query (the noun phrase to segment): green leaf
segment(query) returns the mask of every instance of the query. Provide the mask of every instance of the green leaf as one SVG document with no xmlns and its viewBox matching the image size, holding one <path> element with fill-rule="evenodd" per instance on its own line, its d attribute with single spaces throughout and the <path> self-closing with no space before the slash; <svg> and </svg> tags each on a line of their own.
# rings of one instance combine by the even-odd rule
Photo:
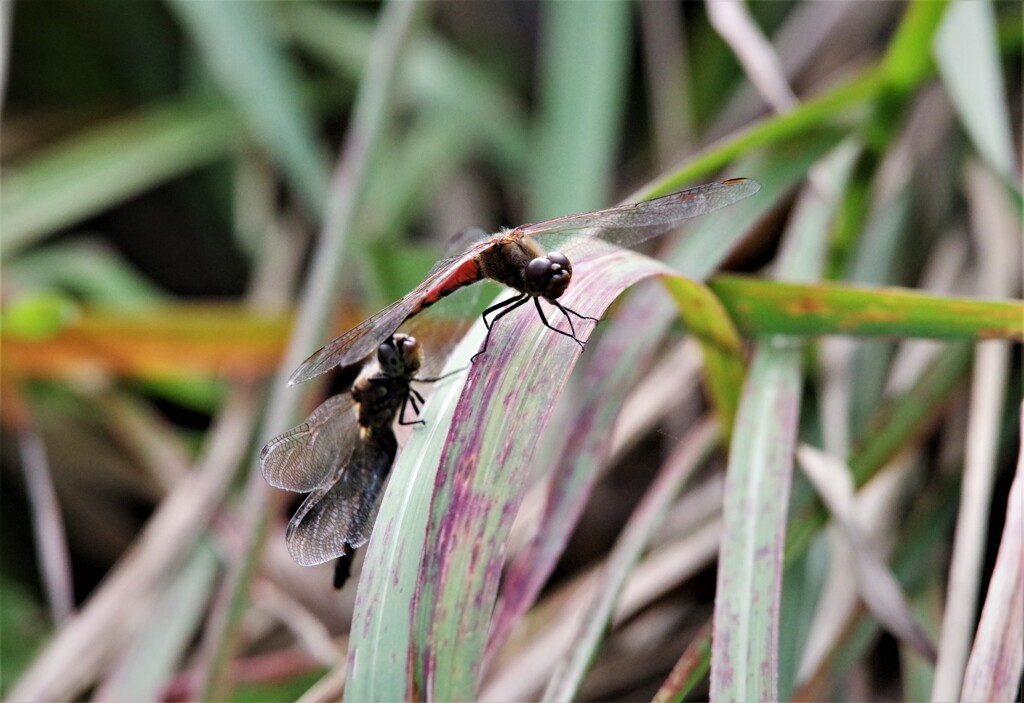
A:
<svg viewBox="0 0 1024 703">
<path fill-rule="evenodd" d="M 723 509 L 723 529 L 716 588 L 710 698 L 720 700 L 775 700 L 777 696 L 778 591 L 781 584 L 784 538 L 802 387 L 801 366 L 802 345 L 776 338 L 759 344 L 749 369 L 730 448 Z"/>
<path fill-rule="evenodd" d="M 0 196 L 0 235 L 3 239 L 4 258 L 8 258 L 50 232 L 66 226 L 168 179 L 224 157 L 238 144 L 240 122 L 224 101 L 210 96 L 191 96 L 170 100 L 103 123 L 68 138 L 22 161 L 6 166 Z"/>
<path fill-rule="evenodd" d="M 959 0 L 951 5 L 945 15 L 934 40 L 933 49 L 940 75 L 964 126 L 979 152 L 996 172 L 1008 182 L 1016 182 L 1015 148 L 1011 128 L 1003 76 L 1000 70 L 993 3 L 982 0 Z"/>
<path fill-rule="evenodd" d="M 681 277 L 668 277 L 663 280 L 675 300 L 681 317 L 689 331 L 696 336 L 704 355 L 705 377 L 710 395 L 726 436 L 730 435 L 737 408 L 745 372 L 742 343 L 734 325 L 722 304 L 710 289 L 698 281 Z"/>
<path fill-rule="evenodd" d="M 258 140 L 281 164 L 294 189 L 314 213 L 321 213 L 326 201 L 329 173 L 327 162 L 316 141 L 314 124 L 299 91 L 298 73 L 285 54 L 273 44 L 267 5 L 241 2 L 194 2 L 176 0 L 169 4 L 199 49 L 224 93 L 228 96 Z"/>
<path fill-rule="evenodd" d="M 628 54 L 631 24 L 629 4 L 620 0 L 610 0 L 600 3 L 550 3 L 541 6 L 544 20 L 541 77 L 541 100 L 530 185 L 530 216 L 534 221 L 570 212 L 581 212 L 599 207 L 607 201 L 625 106 L 624 96 L 628 77 Z"/>
<path fill-rule="evenodd" d="M 827 283 L 795 284 L 766 281 L 748 277 L 722 275 L 712 279 L 708 285 L 720 299 L 739 328 L 745 335 L 774 334 L 914 337 L 942 339 L 1024 339 L 1024 304 L 1019 301 L 995 301 L 937 296 L 912 289 L 890 287 L 872 288 Z"/>
<path fill-rule="evenodd" d="M 794 449 L 799 428 L 800 408 L 803 392 L 802 361 L 804 345 L 800 340 L 777 336 L 759 336 L 741 400 L 729 451 L 712 641 L 711 696 L 720 700 L 777 700 L 779 692 L 779 638 L 785 539 Z M 835 210 L 856 149 L 844 144 L 810 170 L 812 174 L 786 232 L 777 267 L 780 278 L 814 279 L 824 269 L 829 220 Z M 823 192 L 825 182 L 834 187 Z"/>
</svg>

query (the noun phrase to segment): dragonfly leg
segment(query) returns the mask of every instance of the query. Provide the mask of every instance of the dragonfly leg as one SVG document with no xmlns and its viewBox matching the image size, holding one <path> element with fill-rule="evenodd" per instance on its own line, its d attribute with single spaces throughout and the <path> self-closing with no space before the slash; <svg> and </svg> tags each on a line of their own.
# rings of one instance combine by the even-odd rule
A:
<svg viewBox="0 0 1024 703">
<path fill-rule="evenodd" d="M 399 418 L 399 425 L 405 426 L 410 425 L 425 424 L 424 419 L 418 419 L 410 421 L 405 418 L 407 410 L 411 405 L 415 414 L 418 418 L 421 412 L 421 405 L 424 401 L 423 397 L 414 389 L 410 388 L 403 403 L 401 412 Z"/>
<path fill-rule="evenodd" d="M 561 310 L 568 317 L 569 312 L 581 319 L 593 321 L 598 324 L 600 319 L 593 317 L 583 315 L 573 309 L 563 306 L 555 300 L 550 300 L 550 302 Z"/>
<path fill-rule="evenodd" d="M 484 344 L 480 351 L 475 354 L 471 358 L 471 363 L 475 361 L 478 357 L 486 352 L 489 342 L 490 334 L 496 321 L 510 312 L 524 304 L 532 297 L 524 293 L 519 296 L 496 304 L 485 310 L 483 314 L 484 321 L 488 331 L 485 340 Z M 488 322 L 486 318 L 486 315 L 497 310 L 501 310 Z"/>
<path fill-rule="evenodd" d="M 536 308 L 543 323 L 547 328 L 559 334 L 569 337 L 575 341 L 584 349 L 586 345 L 576 335 L 571 320 L 567 314 L 565 316 L 569 323 L 571 332 L 566 332 L 555 327 L 549 323 L 544 314 L 538 298 L 534 298 Z M 560 304 L 555 303 L 558 309 L 563 311 L 565 315 L 564 310 Z"/>
<path fill-rule="evenodd" d="M 431 383 L 437 382 L 458 374 L 464 371 L 468 370 L 469 366 L 465 366 L 454 370 L 437 377 L 427 378 L 413 378 L 412 380 L 416 382 Z"/>
<path fill-rule="evenodd" d="M 599 323 L 599 319 L 597 318 L 583 315 L 574 310 L 563 305 L 556 300 L 549 300 L 550 303 L 561 311 L 568 321 L 573 334 L 573 338 L 576 339 L 575 332 L 570 313 L 583 320 L 589 320 L 595 322 L 595 325 Z"/>
<path fill-rule="evenodd" d="M 512 309 L 524 303 L 529 297 L 527 293 L 522 293 L 518 296 L 501 301 L 485 309 L 481 315 L 484 321 L 486 329 L 490 330 L 495 321 Z M 510 308 L 496 315 L 488 322 L 487 315 L 491 313 L 502 309 L 503 308 Z"/>
</svg>

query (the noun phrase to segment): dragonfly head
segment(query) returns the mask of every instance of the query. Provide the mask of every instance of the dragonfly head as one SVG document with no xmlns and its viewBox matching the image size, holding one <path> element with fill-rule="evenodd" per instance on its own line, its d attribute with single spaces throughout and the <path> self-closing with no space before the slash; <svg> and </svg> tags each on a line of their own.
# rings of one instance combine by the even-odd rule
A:
<svg viewBox="0 0 1024 703">
<path fill-rule="evenodd" d="M 534 258 L 528 263 L 524 275 L 525 292 L 531 295 L 543 297 L 550 300 L 556 299 L 563 294 L 571 281 L 572 273 L 572 267 L 568 257 L 558 252 L 549 252 L 544 256 Z"/>
<path fill-rule="evenodd" d="M 422 359 L 422 353 L 419 343 L 414 337 L 404 334 L 396 334 L 378 346 L 377 357 L 381 372 L 385 375 L 395 377 L 414 375 L 419 370 Z"/>
</svg>

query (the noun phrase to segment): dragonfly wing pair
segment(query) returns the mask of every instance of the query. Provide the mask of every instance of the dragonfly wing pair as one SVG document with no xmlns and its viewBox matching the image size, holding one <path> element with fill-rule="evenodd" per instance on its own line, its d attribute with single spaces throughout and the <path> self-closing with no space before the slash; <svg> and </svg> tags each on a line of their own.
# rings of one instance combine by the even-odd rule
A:
<svg viewBox="0 0 1024 703">
<path fill-rule="evenodd" d="M 739 178 L 720 182 L 710 183 L 645 201 L 623 205 L 592 212 L 561 217 L 534 224 L 521 225 L 507 233 L 513 237 L 531 237 L 549 250 L 557 249 L 578 255 L 590 249 L 591 245 L 611 245 L 624 248 L 629 248 L 667 232 L 688 219 L 713 212 L 733 204 L 758 192 L 761 185 L 753 179 Z"/>
<path fill-rule="evenodd" d="M 268 442 L 261 452 L 260 461 L 264 477 L 271 486 L 301 493 L 317 490 L 332 480 L 336 467 L 345 465 L 358 443 L 357 405 L 350 393 L 343 393 L 329 398 L 316 408 L 304 422 Z"/>
<path fill-rule="evenodd" d="M 332 481 L 309 494 L 288 524 L 286 538 L 289 553 L 297 563 L 304 566 L 320 564 L 350 553 L 367 541 L 378 511 L 380 495 L 395 456 L 395 445 L 393 435 L 390 442 L 364 442 L 358 444 L 349 459 L 336 473 Z"/>
<path fill-rule="evenodd" d="M 373 524 L 379 496 L 396 453 L 396 442 L 390 430 L 364 437 L 357 421 L 357 406 L 351 394 L 345 393 L 331 397 L 319 406 L 304 423 L 270 441 L 263 449 L 260 459 L 265 479 L 273 486 L 296 492 L 310 492 L 289 523 L 286 535 L 289 553 L 300 565 L 315 565 L 345 554 L 365 543 Z"/>
<path fill-rule="evenodd" d="M 596 247 L 630 247 L 666 232 L 685 220 L 720 209 L 756 193 L 761 186 L 752 179 L 738 178 L 704 185 L 650 200 L 588 213 L 565 216 L 504 231 L 482 238 L 477 234 L 470 236 L 475 240 L 461 254 L 438 262 L 421 284 L 401 299 L 330 342 L 306 360 L 289 379 L 292 384 L 309 380 L 335 367 L 359 363 L 394 333 L 407 320 L 449 293 L 484 278 L 480 263 L 481 257 L 486 257 L 493 269 L 515 269 L 527 262 L 504 261 L 502 252 L 516 250 L 511 244 L 525 239 L 525 250 L 532 251 L 537 247 L 551 251 L 558 249 L 578 254 Z M 522 273 L 509 278 L 522 280 Z"/>
</svg>

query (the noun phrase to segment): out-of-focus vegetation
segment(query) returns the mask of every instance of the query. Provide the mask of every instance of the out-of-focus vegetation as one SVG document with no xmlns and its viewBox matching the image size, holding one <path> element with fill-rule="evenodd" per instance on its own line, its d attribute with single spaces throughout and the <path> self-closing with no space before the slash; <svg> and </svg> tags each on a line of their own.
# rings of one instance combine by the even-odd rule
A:
<svg viewBox="0 0 1024 703">
<path fill-rule="evenodd" d="M 933 699 L 1012 700 L 1020 690 L 1022 618 L 1021 306 L 1021 4 L 1008 2 L 423 3 L 90 2 L 51 0 L 0 4 L 3 98 L 0 191 L 3 453 L 0 570 L 0 693 L 9 700 L 274 700 L 367 699 L 604 700 Z M 262 443 L 305 415 L 327 388 L 286 387 L 285 378 L 306 354 L 417 285 L 455 232 L 473 224 L 497 228 L 649 197 L 705 181 L 742 175 L 761 181 L 761 193 L 649 248 L 668 268 L 628 252 L 582 265 L 570 294 L 577 308 L 598 316 L 616 296 L 583 355 L 526 313 L 506 319 L 493 351 L 456 382 L 430 387 L 424 429 L 406 433 L 375 533 L 345 591 L 333 592 L 329 568 L 298 568 L 285 552 L 283 529 L 295 501 L 266 487 L 255 459 Z M 422 322 L 440 350 L 455 341 L 443 311 Z M 477 325 L 449 364 L 463 366 L 482 338 Z"/>
</svg>

